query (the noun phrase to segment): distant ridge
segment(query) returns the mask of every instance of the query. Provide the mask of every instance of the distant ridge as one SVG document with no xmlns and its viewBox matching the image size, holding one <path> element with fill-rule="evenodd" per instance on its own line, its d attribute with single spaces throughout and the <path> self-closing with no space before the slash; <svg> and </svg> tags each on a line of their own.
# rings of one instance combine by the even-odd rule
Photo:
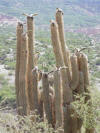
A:
<svg viewBox="0 0 100 133">
<path fill-rule="evenodd" d="M 22 13 L 31 13 L 29 14 L 36 12 L 40 15 L 37 16 L 38 21 L 37 19 L 37 25 L 43 24 L 41 25 L 47 25 L 52 18 L 54 19 L 54 13 L 57 7 L 60 8 L 62 8 L 64 12 L 64 17 L 66 26 L 75 27 L 87 27 L 96 26 L 100 24 L 100 0 L 0 0 L 0 14 L 2 14 L 2 13 L 8 16 L 11 16 L 16 17 L 22 20 L 26 18 L 22 16 Z"/>
</svg>

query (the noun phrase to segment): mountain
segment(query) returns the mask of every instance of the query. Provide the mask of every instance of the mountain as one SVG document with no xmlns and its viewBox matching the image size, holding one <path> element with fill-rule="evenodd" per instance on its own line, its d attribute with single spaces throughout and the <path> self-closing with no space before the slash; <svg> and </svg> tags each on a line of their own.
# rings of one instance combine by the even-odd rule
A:
<svg viewBox="0 0 100 133">
<path fill-rule="evenodd" d="M 80 6 L 82 8 L 88 9 L 87 10 L 95 13 L 95 12 L 99 13 L 100 11 L 100 0 L 73 0 L 69 1 L 71 0 L 67 1 L 69 0 L 64 0 L 65 3 L 69 4 L 73 4 L 74 3 L 76 5 Z"/>
<path fill-rule="evenodd" d="M 26 17 L 22 16 L 22 13 L 29 13 L 29 14 L 37 12 L 39 14 L 36 20 L 37 25 L 47 25 L 51 19 L 54 19 L 54 14 L 57 7 L 62 8 L 64 12 L 64 16 L 66 28 L 67 26 L 74 27 L 91 27 L 96 26 L 100 24 L 100 1 L 98 0 L 0 0 L 0 14 L 4 14 L 10 16 L 16 17 L 22 20 L 26 19 L 24 18 Z"/>
</svg>

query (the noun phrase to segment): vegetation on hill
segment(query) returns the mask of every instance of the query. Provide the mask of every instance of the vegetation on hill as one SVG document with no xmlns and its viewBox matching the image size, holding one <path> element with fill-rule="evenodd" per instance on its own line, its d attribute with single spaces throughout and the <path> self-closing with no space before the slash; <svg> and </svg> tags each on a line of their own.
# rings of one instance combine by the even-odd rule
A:
<svg viewBox="0 0 100 133">
<path fill-rule="evenodd" d="M 31 13 L 29 14 L 36 12 L 39 14 L 36 21 L 37 23 L 37 25 L 47 25 L 49 22 L 53 17 L 53 13 L 57 7 L 62 8 L 64 12 L 64 18 L 67 26 L 73 27 L 90 26 L 95 26 L 100 23 L 100 17 L 99 8 L 100 2 L 97 0 L 85 0 L 85 2 L 82 0 L 69 0 L 71 1 L 62 0 L 56 1 L 58 0 L 27 0 L 9 0 L 0 0 L 0 11 L 1 15 L 3 13 L 7 15 L 14 16 L 15 16 L 23 20 L 24 18 L 24 17 L 20 15 L 23 13 Z"/>
</svg>

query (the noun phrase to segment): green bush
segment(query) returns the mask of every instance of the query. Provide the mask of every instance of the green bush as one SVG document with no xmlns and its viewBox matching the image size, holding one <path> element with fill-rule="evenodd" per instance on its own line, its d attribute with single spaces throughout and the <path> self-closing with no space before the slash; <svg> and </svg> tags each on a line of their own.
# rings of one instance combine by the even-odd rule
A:
<svg viewBox="0 0 100 133">
<path fill-rule="evenodd" d="M 15 99 L 15 91 L 14 86 L 12 86 L 8 84 L 4 84 L 2 87 L 2 89 L 0 91 L 0 101 L 1 101 L 7 98 L 10 99 Z"/>
<path fill-rule="evenodd" d="M 96 65 L 100 65 L 100 58 L 99 58 L 97 59 L 96 60 Z"/>
<path fill-rule="evenodd" d="M 91 93 L 91 95 L 84 93 L 86 94 L 80 95 L 76 95 L 75 98 L 79 100 L 74 101 L 72 104 L 73 107 L 75 111 L 75 114 L 72 114 L 72 117 L 77 114 L 77 117 L 81 119 L 83 122 L 83 127 L 86 129 L 94 129 L 94 128 L 96 129 L 98 133 L 100 132 L 100 126 L 99 128 L 100 122 L 100 91 L 97 95 L 97 93 Z M 87 96 L 91 97 L 91 99 L 86 102 L 85 100 Z"/>
</svg>

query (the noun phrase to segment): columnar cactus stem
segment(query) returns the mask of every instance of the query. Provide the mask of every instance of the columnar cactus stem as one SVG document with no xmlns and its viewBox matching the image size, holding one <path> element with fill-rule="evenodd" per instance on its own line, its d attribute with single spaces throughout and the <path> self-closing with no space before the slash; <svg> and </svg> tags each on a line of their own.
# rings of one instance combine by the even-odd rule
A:
<svg viewBox="0 0 100 133">
<path fill-rule="evenodd" d="M 56 62 L 56 67 L 58 68 L 65 65 L 64 64 L 61 48 L 61 44 L 59 38 L 58 27 L 56 22 L 54 21 L 52 21 L 51 24 L 51 36 L 53 48 L 55 54 Z"/>
<path fill-rule="evenodd" d="M 66 76 L 66 69 L 61 69 L 62 80 L 63 94 L 63 110 L 64 124 L 64 133 L 72 133 L 70 132 L 75 133 L 77 132 L 72 132 L 73 123 L 71 122 L 73 121 L 71 116 L 72 112 L 71 114 L 72 111 L 70 110 L 72 110 L 70 106 L 72 105 L 70 105 L 73 100 L 72 93 L 72 91 L 70 87 L 69 88 L 68 80 Z"/>
<path fill-rule="evenodd" d="M 77 56 L 76 55 L 72 55 L 70 59 L 71 60 L 72 74 L 72 79 L 70 85 L 71 89 L 74 90 L 75 90 L 79 83 L 79 74 L 78 65 Z"/>
<path fill-rule="evenodd" d="M 56 119 L 55 116 L 55 94 L 51 92 L 50 93 L 51 89 L 50 91 L 51 88 L 49 87 L 49 94 L 50 106 L 52 114 L 52 127 L 55 128 Z M 50 84 L 49 83 L 49 85 L 50 85 Z"/>
<path fill-rule="evenodd" d="M 49 93 L 49 88 L 48 75 L 47 73 L 43 73 L 42 79 L 43 91 L 43 95 L 44 107 L 46 115 L 47 121 L 48 119 L 49 124 L 52 124 L 52 110 L 50 106 Z"/>
<path fill-rule="evenodd" d="M 33 96 L 34 100 L 33 98 L 34 106 L 34 110 L 35 110 L 40 111 L 38 110 L 39 108 L 38 94 L 38 90 L 39 92 L 38 87 L 38 71 L 35 67 L 32 71 L 33 77 Z M 38 112 L 38 113 L 39 113 L 40 112 Z"/>
<path fill-rule="evenodd" d="M 72 107 L 72 106 L 67 104 L 65 109 L 64 112 L 64 133 L 78 133 L 77 130 L 77 117 L 75 116 L 72 117 L 71 115 L 75 112 L 74 111 Z"/>
<path fill-rule="evenodd" d="M 79 94 L 83 94 L 85 92 L 84 89 L 84 77 L 83 72 L 79 72 L 79 84 L 77 88 L 77 93 Z"/>
<path fill-rule="evenodd" d="M 95 133 L 95 130 L 93 129 L 88 129 L 87 128 L 86 133 Z"/>
<path fill-rule="evenodd" d="M 76 51 L 75 54 L 77 57 L 77 62 L 79 73 L 79 80 L 78 87 L 76 89 L 78 94 L 80 94 L 84 93 L 84 76 L 83 71 L 81 67 L 81 62 L 83 62 L 79 60 L 81 60 L 81 53 L 78 51 Z"/>
<path fill-rule="evenodd" d="M 34 18 L 30 16 L 27 16 L 27 28 L 28 42 L 29 55 L 29 59 L 28 62 L 30 66 L 31 71 L 35 66 L 34 59 L 35 61 L 34 57 L 35 59 L 35 43 L 34 45 L 35 39 L 35 31 Z"/>
<path fill-rule="evenodd" d="M 21 44 L 21 48 L 20 53 L 21 51 L 20 58 L 20 62 L 19 77 L 19 105 L 20 107 L 18 111 L 19 113 L 17 114 L 22 115 L 27 115 L 29 113 L 28 98 L 27 92 L 26 88 L 27 90 L 26 85 L 26 71 L 27 57 L 27 38 L 26 34 L 22 34 L 21 39 L 22 37 L 21 41 L 22 39 Z"/>
<path fill-rule="evenodd" d="M 63 90 L 63 104 L 64 120 L 64 133 L 70 133 L 69 130 L 69 128 L 66 128 L 66 124 L 68 124 L 69 126 L 71 119 L 71 113 L 69 117 L 67 114 L 67 110 L 68 112 L 67 106 L 70 106 L 70 104 L 73 100 L 72 93 L 72 91 L 69 86 L 68 77 L 65 75 L 67 75 L 67 71 L 65 67 L 64 69 L 61 69 L 62 86 Z M 64 66 L 64 63 L 62 55 L 61 46 L 59 39 L 58 27 L 57 26 L 56 22 L 52 21 L 54 22 L 51 22 L 51 36 L 53 48 L 56 60 L 56 67 L 59 68 Z M 71 126 L 70 129 L 71 131 Z M 70 121 L 69 119 L 70 117 Z"/>
<path fill-rule="evenodd" d="M 80 68 L 83 73 L 84 77 L 84 88 L 85 92 L 89 94 L 88 85 L 89 87 L 89 75 L 88 62 L 86 55 L 82 54 L 80 58 Z M 94 131 L 95 133 L 94 128 L 92 129 L 93 128 L 90 129 L 86 129 L 86 133 L 94 133 Z M 88 105 L 89 106 L 91 107 L 88 109 L 88 112 L 92 113 L 91 112 L 91 108 L 92 104 L 93 103 L 89 102 Z M 89 99 L 90 100 L 92 98 L 88 95 L 87 95 L 85 100 L 87 103 Z"/>
<path fill-rule="evenodd" d="M 17 109 L 19 106 L 19 73 L 20 65 L 20 61 L 21 47 L 21 36 L 23 32 L 23 24 L 19 22 L 18 21 L 17 29 L 16 30 L 17 42 L 17 46 L 16 50 L 17 48 L 16 53 L 16 65 L 15 78 L 15 83 L 16 91 L 16 95 Z"/>
<path fill-rule="evenodd" d="M 63 14 L 62 10 L 57 8 L 56 13 L 56 21 L 58 25 L 59 37 L 60 39 L 62 52 L 65 65 L 66 66 L 69 68 L 67 70 L 69 81 L 71 80 L 71 68 L 70 57 L 70 53 L 67 46 L 66 45 L 65 41 L 64 28 L 63 15 Z"/>
<path fill-rule="evenodd" d="M 40 118 L 44 119 L 42 118 L 44 118 L 44 114 L 43 110 L 44 112 L 43 107 L 43 89 L 40 89 L 38 93 L 38 97 L 39 105 L 39 112 Z"/>
<path fill-rule="evenodd" d="M 56 66 L 59 68 L 64 66 L 64 63 L 61 50 L 59 38 L 58 30 L 56 22 L 52 21 L 54 22 L 51 22 L 51 36 L 53 48 L 56 60 Z M 63 102 L 65 102 L 69 103 L 70 101 L 71 99 L 72 101 L 72 91 L 69 86 L 68 79 L 67 75 L 66 77 L 67 73 L 66 75 L 66 69 L 64 68 L 65 69 L 61 69 L 62 82 L 62 86 L 64 90 L 63 91 L 64 94 L 66 94 Z"/>
<path fill-rule="evenodd" d="M 81 92 L 81 95 L 84 91 L 85 92 L 89 94 L 88 85 L 89 87 L 89 74 L 88 61 L 86 55 L 82 54 L 84 53 L 77 52 L 76 54 L 78 58 L 79 67 L 80 73 L 80 78 L 78 90 L 79 95 Z M 86 129 L 86 133 L 94 133 L 94 129 Z M 87 95 L 85 99 L 85 103 L 86 102 L 92 98 L 88 95 Z M 92 103 L 90 102 L 89 101 L 88 106 L 90 106 L 89 110 L 87 111 L 91 113 L 91 107 Z M 80 129 L 82 125 L 80 125 L 79 127 Z M 79 121 L 80 123 L 80 120 Z"/>
<path fill-rule="evenodd" d="M 86 55 L 82 54 L 81 53 L 80 60 L 80 69 L 83 73 L 84 77 L 84 87 L 86 91 L 87 89 L 87 88 L 89 85 L 89 74 L 88 65 L 88 61 Z"/>
<path fill-rule="evenodd" d="M 32 74 L 32 70 L 34 67 L 35 66 L 34 61 L 34 55 L 33 57 L 34 53 L 34 30 L 33 17 L 27 16 L 27 28 L 28 42 L 28 57 L 27 72 L 27 87 L 29 100 L 30 110 L 34 110 L 34 99 L 33 95 L 34 97 L 33 90 L 33 85 Z"/>
<path fill-rule="evenodd" d="M 60 71 L 55 71 L 54 76 L 54 82 L 55 96 L 55 106 L 56 120 L 56 128 L 62 127 L 63 123 L 63 115 L 62 112 L 63 114 L 62 109 L 62 95 L 61 88 L 62 90 L 61 85 L 61 78 Z"/>
<path fill-rule="evenodd" d="M 60 70 L 61 72 L 62 80 L 63 94 L 63 103 L 64 105 L 69 104 L 73 101 L 72 92 L 72 91 L 69 86 L 67 77 L 66 76 L 66 69 L 68 68 L 65 68 Z"/>
</svg>

